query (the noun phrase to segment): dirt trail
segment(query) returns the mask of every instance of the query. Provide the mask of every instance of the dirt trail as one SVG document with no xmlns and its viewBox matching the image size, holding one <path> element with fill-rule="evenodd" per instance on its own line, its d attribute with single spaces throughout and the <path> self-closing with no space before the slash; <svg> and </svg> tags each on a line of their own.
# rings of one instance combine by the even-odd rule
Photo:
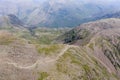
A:
<svg viewBox="0 0 120 80">
<path fill-rule="evenodd" d="M 35 68 L 38 64 L 42 65 L 53 62 L 57 61 L 63 54 L 64 56 L 64 54 L 69 48 L 74 47 L 78 47 L 76 46 L 66 45 L 64 49 L 59 53 L 57 57 L 53 59 L 49 58 L 41 59 L 43 60 L 38 60 L 33 64 L 29 66 L 21 66 L 16 63 L 6 62 L 7 64 L 12 65 L 17 68 L 24 69 L 31 69 Z"/>
</svg>

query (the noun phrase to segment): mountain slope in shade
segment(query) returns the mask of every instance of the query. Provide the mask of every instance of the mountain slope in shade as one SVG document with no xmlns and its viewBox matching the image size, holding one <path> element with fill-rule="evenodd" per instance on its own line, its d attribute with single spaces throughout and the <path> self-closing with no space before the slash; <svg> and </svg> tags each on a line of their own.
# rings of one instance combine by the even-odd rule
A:
<svg viewBox="0 0 120 80">
<path fill-rule="evenodd" d="M 24 24 L 19 18 L 14 15 L 11 14 L 9 15 L 8 16 L 10 20 L 10 23 L 14 25 L 15 26 L 24 26 Z"/>
<path fill-rule="evenodd" d="M 75 45 L 81 46 L 85 46 L 88 53 L 88 54 L 92 54 L 96 56 L 96 57 L 108 70 L 108 71 L 116 73 L 119 77 L 120 73 L 120 19 L 110 18 L 112 19 L 106 19 L 98 21 L 88 23 L 80 25 L 80 26 L 73 29 L 65 34 L 61 36 L 57 39 L 59 42 Z"/>
<path fill-rule="evenodd" d="M 10 14 L 8 15 L 0 16 L 0 31 L 3 30 L 8 31 L 12 33 L 14 33 L 14 35 L 21 36 L 22 36 L 22 33 L 23 35 L 26 31 L 26 33 L 30 33 L 30 32 L 27 28 L 28 26 L 23 23 L 18 17 L 12 14 Z"/>
<path fill-rule="evenodd" d="M 14 15 L 10 14 L 8 15 L 0 16 L 0 27 L 4 27 L 2 28 L 9 27 L 18 27 L 21 28 L 19 27 L 23 28 L 25 25 L 19 18 Z"/>
<path fill-rule="evenodd" d="M 112 18 L 120 18 L 120 10 L 119 12 L 109 13 L 108 13 L 104 15 L 95 17 L 95 20 L 101 19 Z"/>
</svg>

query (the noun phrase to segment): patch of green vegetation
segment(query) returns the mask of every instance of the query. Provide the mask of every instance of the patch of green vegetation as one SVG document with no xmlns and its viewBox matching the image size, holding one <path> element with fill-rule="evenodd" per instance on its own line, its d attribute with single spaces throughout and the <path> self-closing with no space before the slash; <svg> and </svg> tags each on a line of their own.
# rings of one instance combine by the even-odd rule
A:
<svg viewBox="0 0 120 80">
<path fill-rule="evenodd" d="M 109 78 L 110 73 L 109 75 L 108 72 L 106 68 L 102 68 L 102 71 L 103 75 Z"/>
<path fill-rule="evenodd" d="M 10 35 L 6 35 L 2 34 L 4 35 L 0 35 L 0 45 L 7 45 L 13 42 L 16 38 Z"/>
<path fill-rule="evenodd" d="M 23 31 L 21 34 L 21 32 L 17 34 L 20 34 L 17 36 L 21 36 L 19 37 L 23 38 L 27 40 L 30 40 L 34 37 L 27 31 Z"/>
<path fill-rule="evenodd" d="M 58 63 L 56 64 L 57 68 L 58 71 L 66 74 L 68 72 L 67 67 L 67 65 L 63 63 Z"/>
<path fill-rule="evenodd" d="M 64 54 L 62 57 L 60 57 L 60 59 L 58 60 L 58 63 L 56 65 L 57 66 L 57 69 L 60 72 L 64 73 L 64 74 L 69 74 L 69 65 L 67 63 L 70 63 L 71 64 L 72 62 L 67 62 L 69 60 L 73 59 L 71 58 L 72 54 L 71 54 L 71 51 L 69 49 Z M 77 63 L 77 61 L 72 61 L 74 62 Z M 71 71 L 71 72 L 73 72 Z M 66 62 L 67 62 L 67 63 Z"/>
<path fill-rule="evenodd" d="M 75 48 L 71 48 L 67 50 L 63 56 L 64 59 L 68 57 L 69 59 L 70 57 L 71 63 L 79 65 L 83 65 L 81 63 L 81 58 L 79 54 L 80 52 L 75 49 Z M 76 55 L 76 53 L 77 53 L 77 54 Z M 82 53 L 81 52 L 81 54 L 82 54 Z"/>
<path fill-rule="evenodd" d="M 88 41 L 87 37 L 91 34 L 90 33 L 89 31 L 85 29 L 82 29 L 78 30 L 74 29 L 70 31 L 69 32 L 62 36 L 61 37 L 65 36 L 64 37 L 63 41 L 64 39 L 64 43 L 73 43 L 78 40 L 81 40 L 83 42 L 80 44 L 86 44 Z"/>
<path fill-rule="evenodd" d="M 79 34 L 80 36 L 79 35 L 80 39 L 83 39 L 87 37 L 90 33 L 88 30 L 84 29 L 82 31 L 81 29 Z"/>
<path fill-rule="evenodd" d="M 68 57 L 70 57 L 71 53 L 72 52 L 68 49 L 64 54 L 63 57 L 64 59 Z"/>
<path fill-rule="evenodd" d="M 48 35 L 44 35 L 44 36 L 39 37 L 37 41 L 39 44 L 51 44 L 51 43 L 53 40 L 54 39 L 53 36 Z"/>
<path fill-rule="evenodd" d="M 66 38 L 64 39 L 65 43 L 69 43 L 74 41 L 78 39 L 78 35 L 77 37 L 78 33 L 77 35 L 78 32 L 74 30 L 71 30 L 70 32 L 66 34 Z"/>
<path fill-rule="evenodd" d="M 41 76 L 37 79 L 40 80 L 44 80 L 50 75 L 46 72 L 41 72 L 40 75 Z"/>
<path fill-rule="evenodd" d="M 82 65 L 82 66 L 87 74 L 88 73 L 90 72 L 90 67 L 87 65 Z"/>
<path fill-rule="evenodd" d="M 74 80 L 76 75 L 76 80 L 78 77 L 76 74 L 76 70 L 73 66 L 72 70 L 70 65 L 73 65 L 81 67 L 80 64 L 81 66 L 81 62 L 78 58 L 77 55 L 73 54 L 72 53 L 72 49 L 71 48 L 67 50 L 63 56 L 59 59 L 57 65 L 56 63 L 57 69 L 58 71 L 63 73 L 69 75 L 73 76 L 74 74 Z M 69 71 L 70 70 L 72 71 Z"/>
<path fill-rule="evenodd" d="M 0 30 L 9 30 L 10 31 L 14 29 L 10 26 L 2 26 L 1 28 L 0 26 Z"/>
<path fill-rule="evenodd" d="M 93 50 L 94 50 L 94 44 L 92 43 L 90 43 L 88 47 Z"/>
<path fill-rule="evenodd" d="M 45 28 L 36 28 L 34 29 L 30 29 L 30 31 L 22 32 L 24 34 L 21 34 L 21 37 L 25 39 L 29 40 L 29 43 L 34 44 L 44 44 L 42 45 L 46 44 L 44 45 L 49 45 L 53 43 L 53 42 L 58 36 L 62 34 L 66 31 L 68 30 L 66 29 L 57 29 L 51 28 L 53 29 Z"/>
<path fill-rule="evenodd" d="M 93 68 L 87 64 L 83 65 L 82 64 L 83 70 L 84 68 L 85 73 L 83 77 L 83 80 L 103 80 L 99 78 L 101 78 L 101 77 L 100 73 L 101 75 L 100 71 L 99 74 L 96 70 L 96 68 Z"/>
<path fill-rule="evenodd" d="M 37 46 L 37 51 L 41 54 L 50 55 L 54 53 L 59 53 L 57 52 L 61 51 L 62 47 L 63 48 L 65 47 L 63 45 L 55 44 L 51 44 L 53 45 L 41 46 Z"/>
<path fill-rule="evenodd" d="M 71 63 L 78 64 L 80 65 L 81 64 L 79 60 L 75 59 L 72 59 Z"/>
<path fill-rule="evenodd" d="M 76 54 L 73 55 L 71 49 L 72 51 L 71 47 L 70 50 L 69 48 L 61 58 L 61 61 L 63 61 L 68 58 L 69 59 L 71 60 L 71 63 L 79 65 L 81 64 L 80 60 L 77 58 L 80 57 Z"/>
</svg>

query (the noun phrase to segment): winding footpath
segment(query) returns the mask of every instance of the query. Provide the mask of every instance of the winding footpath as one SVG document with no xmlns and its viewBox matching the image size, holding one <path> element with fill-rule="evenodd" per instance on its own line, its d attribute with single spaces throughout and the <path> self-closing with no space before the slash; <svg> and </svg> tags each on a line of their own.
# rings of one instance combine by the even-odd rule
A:
<svg viewBox="0 0 120 80">
<path fill-rule="evenodd" d="M 40 60 L 38 60 L 33 64 L 29 66 L 21 66 L 16 63 L 5 62 L 8 63 L 6 64 L 12 65 L 17 68 L 24 69 L 34 69 L 39 63 L 41 65 L 53 62 L 57 61 L 63 54 L 64 56 L 64 54 L 68 49 L 74 47 L 78 47 L 76 46 L 66 45 L 64 49 L 59 53 L 57 57 L 53 59 L 47 58 Z"/>
</svg>

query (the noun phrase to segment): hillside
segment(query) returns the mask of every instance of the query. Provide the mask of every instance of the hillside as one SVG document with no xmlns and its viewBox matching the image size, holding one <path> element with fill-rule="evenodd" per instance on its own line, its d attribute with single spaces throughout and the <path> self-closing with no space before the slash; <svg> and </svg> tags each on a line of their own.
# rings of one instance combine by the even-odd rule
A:
<svg viewBox="0 0 120 80">
<path fill-rule="evenodd" d="M 97 59 L 111 72 L 115 72 L 119 77 L 120 73 L 120 46 L 119 42 L 120 44 L 120 19 L 110 18 L 112 19 L 106 19 L 98 21 L 88 23 L 80 25 L 80 26 L 75 28 L 61 36 L 57 39 L 60 43 L 65 43 L 73 45 L 84 46 L 85 46 L 88 54 L 93 54 L 96 58 Z"/>
<path fill-rule="evenodd" d="M 0 0 L 0 80 L 120 80 L 120 0 Z"/>
<path fill-rule="evenodd" d="M 43 46 L 37 45 L 37 49 L 34 45 L 30 44 L 29 45 L 26 41 L 15 38 L 12 42 L 9 42 L 9 44 L 1 44 L 0 47 L 1 52 L 0 53 L 1 58 L 0 59 L 1 64 L 0 65 L 0 80 L 41 80 L 53 80 L 51 79 L 58 80 L 73 80 L 78 79 L 89 80 L 87 79 L 95 80 L 99 78 L 101 80 L 117 80 L 119 79 L 115 76 L 116 75 L 111 73 L 92 55 L 86 54 L 86 50 L 84 48 L 75 46 L 66 45 L 58 44 Z M 6 36 L 10 33 L 8 33 L 4 36 L 8 37 Z M 3 32 L 1 33 L 5 33 L 7 32 Z M 12 38 L 12 35 L 11 36 Z"/>
<path fill-rule="evenodd" d="M 36 29 L 32 31 L 34 31 L 34 35 L 32 35 L 28 32 L 27 31 L 17 32 L 11 32 L 8 30 L 0 30 L 0 63 L 1 61 L 0 68 L 0 80 L 52 80 L 98 80 L 96 79 L 103 80 L 119 80 L 119 61 L 120 57 L 119 52 L 119 32 L 119 19 L 110 19 L 106 20 L 103 20 L 95 22 L 87 23 L 80 26 L 82 27 L 78 27 L 72 30 L 77 31 L 75 30 L 83 29 L 80 33 L 83 37 L 80 38 L 84 40 L 79 41 L 79 38 L 76 40 L 72 42 L 72 41 L 69 43 L 73 45 L 71 45 L 59 43 L 45 43 L 49 40 L 53 40 L 51 38 L 55 38 L 62 34 L 65 34 L 62 37 L 66 38 L 66 35 L 62 29 L 61 30 L 51 29 Z M 105 22 L 110 24 L 113 25 L 109 27 L 109 25 L 107 26 L 105 30 L 101 30 L 105 28 L 103 22 Z M 43 38 L 41 37 L 44 36 L 50 36 L 50 38 L 51 39 Z M 89 36 L 85 29 L 89 29 Z M 70 34 L 71 31 L 66 34 Z M 109 34 L 103 34 L 105 33 L 111 33 Z M 88 38 L 86 38 L 86 35 L 88 35 Z M 68 38 L 70 36 L 67 36 L 67 40 Z M 85 44 L 81 44 L 81 42 L 83 43 Z M 92 26 L 95 25 L 96 27 Z M 85 41 L 88 40 L 87 42 Z"/>
</svg>

